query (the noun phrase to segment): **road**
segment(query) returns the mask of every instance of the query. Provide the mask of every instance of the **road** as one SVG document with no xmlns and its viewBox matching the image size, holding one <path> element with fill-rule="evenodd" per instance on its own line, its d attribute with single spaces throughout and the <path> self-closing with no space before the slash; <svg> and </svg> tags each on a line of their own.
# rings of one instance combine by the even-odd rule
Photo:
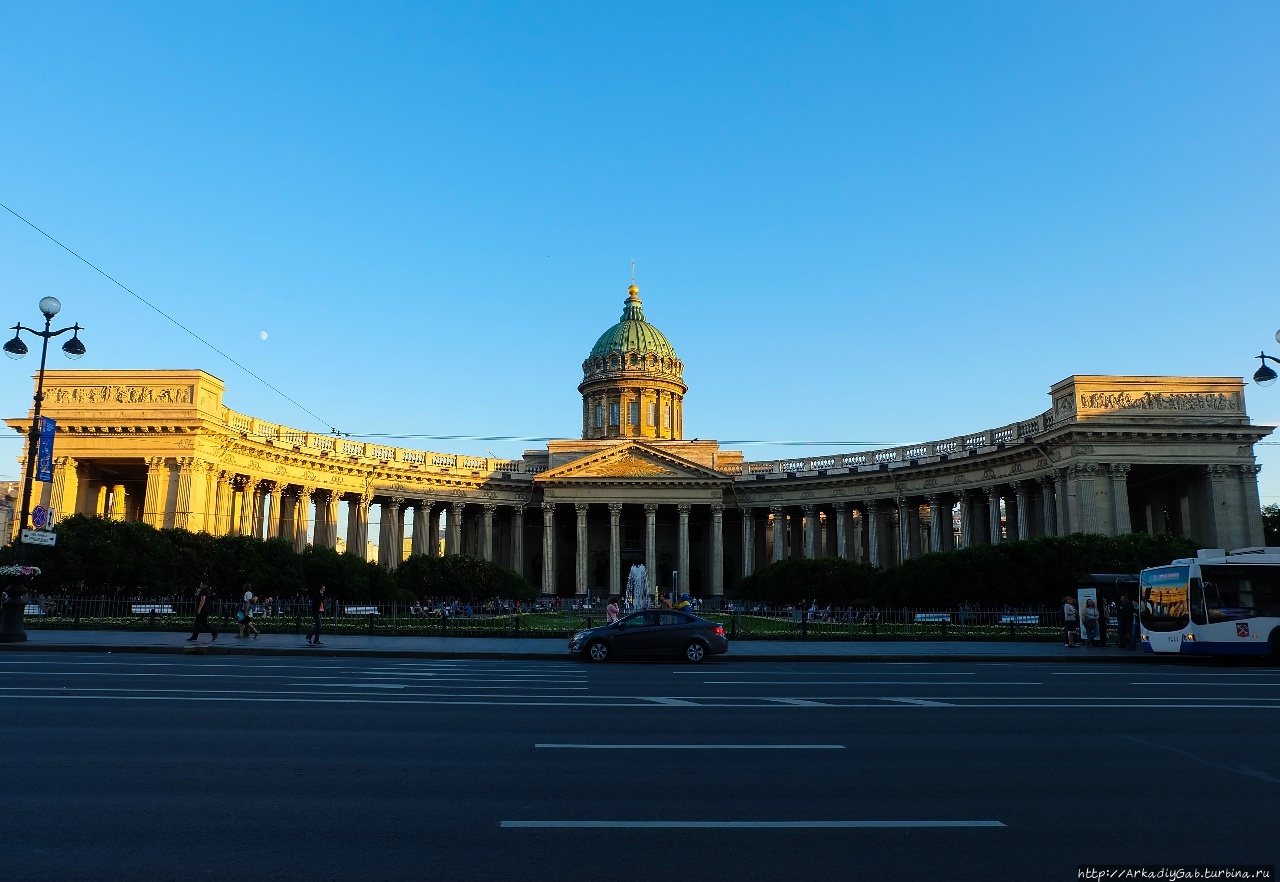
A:
<svg viewBox="0 0 1280 882">
<path fill-rule="evenodd" d="M 1074 879 L 1080 864 L 1275 864 L 1280 847 L 1280 669 L 1254 666 L 966 663 L 587 664 L 568 662 L 217 657 L 25 652 L 0 654 L 0 815 L 0 876 L 7 880 L 235 878 L 308 880 L 793 879 Z"/>
</svg>

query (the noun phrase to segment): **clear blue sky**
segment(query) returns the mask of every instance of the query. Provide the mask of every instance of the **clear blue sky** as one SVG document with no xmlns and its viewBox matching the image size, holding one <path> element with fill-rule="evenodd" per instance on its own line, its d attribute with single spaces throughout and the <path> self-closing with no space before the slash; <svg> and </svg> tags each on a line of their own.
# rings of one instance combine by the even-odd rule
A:
<svg viewBox="0 0 1280 882">
<path fill-rule="evenodd" d="M 302 403 L 319 421 L 244 374 L 7 214 L 0 211 L 0 321 L 35 323 L 37 299 L 52 292 L 86 329 L 84 368 L 204 368 L 225 380 L 229 407 L 300 428 L 395 434 L 575 437 L 580 430 L 580 363 L 599 334 L 618 319 L 633 257 L 648 317 L 669 336 L 687 366 L 686 436 L 726 440 L 926 441 L 1005 424 L 1046 410 L 1048 386 L 1071 373 L 1250 375 L 1280 324 L 1280 4 L 1266 3 L 651 3 L 632 13 L 604 3 L 6 4 L 0 24 L 0 199 Z M 514 456 L 534 442 L 404 440 L 405 447 Z M 5 415 L 27 410 L 33 358 L 0 372 Z M 1280 389 L 1248 387 L 1248 409 L 1256 422 L 1280 422 Z M 1264 501 L 1280 502 L 1280 446 L 1262 447 Z M 791 455 L 797 448 L 742 445 L 749 460 Z M 17 437 L 2 442 L 0 474 L 16 474 Z"/>
</svg>

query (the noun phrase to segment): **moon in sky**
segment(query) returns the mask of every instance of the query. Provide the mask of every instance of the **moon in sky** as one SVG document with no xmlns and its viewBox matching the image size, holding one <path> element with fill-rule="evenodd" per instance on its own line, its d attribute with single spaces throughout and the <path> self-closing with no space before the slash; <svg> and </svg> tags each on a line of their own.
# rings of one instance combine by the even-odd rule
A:
<svg viewBox="0 0 1280 882">
<path fill-rule="evenodd" d="M 266 331 L 261 331 L 260 334 L 261 339 L 265 341 L 268 337 L 268 335 Z"/>
</svg>

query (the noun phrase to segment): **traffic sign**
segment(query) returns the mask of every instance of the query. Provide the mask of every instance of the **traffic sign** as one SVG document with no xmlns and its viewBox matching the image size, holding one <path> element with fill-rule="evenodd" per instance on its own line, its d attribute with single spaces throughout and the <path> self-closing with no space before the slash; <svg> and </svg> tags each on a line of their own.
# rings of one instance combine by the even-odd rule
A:
<svg viewBox="0 0 1280 882">
<path fill-rule="evenodd" d="M 47 522 L 47 517 L 48 513 L 46 509 L 43 505 L 37 505 L 33 510 L 31 515 L 32 525 L 37 529 L 43 529 Z"/>
<path fill-rule="evenodd" d="M 56 533 L 39 530 L 24 529 L 21 533 L 21 542 L 34 545 L 53 546 L 56 544 L 57 537 Z"/>
</svg>

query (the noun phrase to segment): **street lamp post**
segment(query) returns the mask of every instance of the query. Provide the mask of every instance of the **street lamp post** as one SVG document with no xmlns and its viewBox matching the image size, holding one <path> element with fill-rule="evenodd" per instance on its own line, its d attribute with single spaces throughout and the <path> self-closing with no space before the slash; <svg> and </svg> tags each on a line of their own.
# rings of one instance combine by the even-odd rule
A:
<svg viewBox="0 0 1280 882">
<path fill-rule="evenodd" d="M 1280 360 L 1268 355 L 1264 352 L 1260 352 L 1259 356 L 1255 356 L 1261 360 L 1261 367 L 1254 373 L 1253 378 L 1254 382 L 1261 386 L 1270 386 L 1277 380 L 1277 372 L 1267 365 L 1268 360 L 1280 365 Z M 1280 331 L 1276 331 L 1275 337 L 1278 343 L 1280 343 Z"/>
<path fill-rule="evenodd" d="M 39 308 L 45 318 L 45 326 L 43 331 L 18 324 L 14 326 L 15 336 L 2 346 L 7 356 L 16 359 L 24 357 L 28 350 L 20 335 L 23 330 L 42 338 L 42 348 L 32 422 L 28 435 L 28 449 L 23 481 L 21 511 L 18 524 L 18 541 L 15 558 L 20 565 L 23 561 L 25 546 L 21 539 L 21 531 L 27 528 L 30 512 L 30 501 L 36 460 L 45 368 L 49 340 L 71 331 L 73 335 L 61 348 L 68 358 L 77 359 L 85 354 L 86 348 L 77 335 L 82 328 L 77 324 L 57 330 L 51 330 L 52 319 L 60 312 L 61 305 L 57 298 L 50 296 L 40 300 Z M 25 588 L 15 585 L 10 591 L 0 616 L 0 642 L 22 642 L 28 638 L 24 628 Z"/>
</svg>

